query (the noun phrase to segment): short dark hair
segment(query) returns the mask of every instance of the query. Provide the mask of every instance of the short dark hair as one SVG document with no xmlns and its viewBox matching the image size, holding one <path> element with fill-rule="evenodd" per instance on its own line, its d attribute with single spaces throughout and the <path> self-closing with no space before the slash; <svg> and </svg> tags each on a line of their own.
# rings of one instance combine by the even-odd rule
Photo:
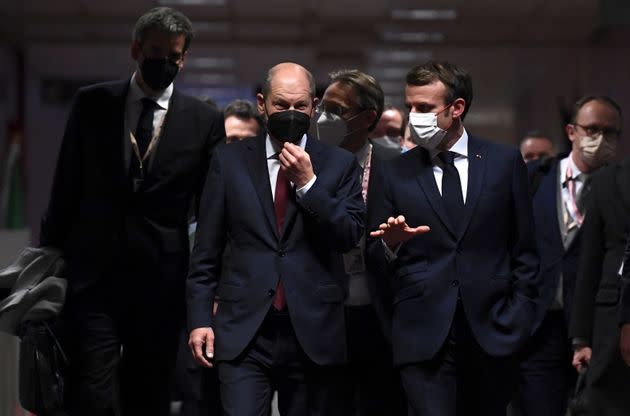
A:
<svg viewBox="0 0 630 416">
<path fill-rule="evenodd" d="M 262 129 L 264 125 L 263 121 L 255 106 L 250 102 L 246 100 L 237 99 L 228 104 L 223 111 L 223 114 L 225 119 L 231 116 L 244 120 L 254 119 Z"/>
<path fill-rule="evenodd" d="M 449 104 L 461 97 L 465 102 L 465 109 L 460 118 L 463 120 L 470 108 L 473 98 L 472 80 L 468 72 L 448 62 L 432 61 L 414 67 L 407 73 L 406 80 L 407 85 L 416 86 L 422 86 L 430 84 L 436 81 L 442 82 L 447 88 L 445 103 Z"/>
<path fill-rule="evenodd" d="M 534 129 L 535 130 L 530 130 L 526 132 L 523 136 L 520 142 L 521 144 L 527 140 L 531 138 L 538 138 L 545 139 L 549 141 L 553 144 L 553 142 L 550 137 L 540 130 Z"/>
<path fill-rule="evenodd" d="M 374 110 L 376 113 L 376 117 L 372 124 L 369 126 L 368 131 L 372 131 L 376 126 L 383 112 L 384 106 L 384 94 L 380 85 L 373 76 L 360 71 L 356 69 L 341 69 L 329 73 L 331 84 L 336 82 L 353 87 L 357 93 L 358 99 L 358 106 L 364 110 Z"/>
<path fill-rule="evenodd" d="M 271 83 L 273 79 L 275 73 L 277 69 L 278 64 L 268 70 L 266 77 L 261 89 L 261 93 L 265 99 L 267 98 L 271 88 Z M 309 84 L 309 89 L 311 98 L 316 98 L 316 83 L 312 73 L 302 66 L 298 65 L 303 69 L 307 77 Z"/>
<path fill-rule="evenodd" d="M 587 96 L 584 96 L 577 101 L 576 102 L 573 107 L 570 118 L 570 123 L 573 124 L 576 122 L 577 115 L 584 105 L 592 101 L 597 101 L 603 104 L 607 105 L 613 109 L 617 112 L 621 122 L 622 118 L 622 112 L 621 108 L 613 99 L 608 96 L 600 95 L 591 95 Z"/>
<path fill-rule="evenodd" d="M 187 51 L 193 38 L 192 22 L 180 11 L 167 7 L 156 7 L 148 11 L 138 19 L 135 25 L 133 33 L 133 41 L 137 41 L 141 46 L 146 33 L 151 30 L 154 30 L 171 34 L 184 35 L 185 39 L 184 52 Z"/>
</svg>

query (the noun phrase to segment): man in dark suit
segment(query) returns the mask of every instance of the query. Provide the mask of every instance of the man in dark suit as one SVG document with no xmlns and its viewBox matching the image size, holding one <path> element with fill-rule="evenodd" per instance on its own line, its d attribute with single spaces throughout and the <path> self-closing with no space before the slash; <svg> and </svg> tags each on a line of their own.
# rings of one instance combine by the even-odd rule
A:
<svg viewBox="0 0 630 416">
<path fill-rule="evenodd" d="M 554 158 L 535 161 L 528 165 L 532 185 L 536 187 L 533 202 L 537 241 L 541 264 L 538 278 L 540 295 L 537 308 L 536 329 L 521 355 L 518 396 L 515 403 L 521 414 L 526 416 L 563 415 L 566 411 L 567 399 L 577 376 L 571 365 L 573 351 L 568 335 L 568 323 L 571 310 L 580 255 L 581 226 L 587 213 L 584 209 L 590 190 L 591 174 L 615 156 L 615 149 L 609 142 L 591 134 L 593 129 L 614 128 L 620 121 L 619 106 L 607 96 L 588 96 L 576 101 L 570 122 L 566 127 L 566 132 L 572 144 L 571 152 Z"/>
<path fill-rule="evenodd" d="M 524 343 L 530 333 L 535 311 L 534 302 L 537 292 L 535 282 L 538 265 L 526 168 L 519 152 L 515 149 L 485 141 L 468 134 L 462 123 L 472 99 L 472 84 L 469 74 L 451 64 L 443 62 L 430 62 L 413 68 L 407 75 L 405 95 L 410 114 L 410 127 L 419 145 L 385 166 L 382 187 L 376 194 L 384 194 L 383 200 L 370 199 L 368 224 L 373 238 L 368 245 L 370 256 L 386 257 L 390 263 L 391 274 L 380 277 L 389 281 L 393 289 L 393 310 L 392 333 L 394 361 L 400 368 L 403 385 L 407 394 L 411 414 L 422 416 L 481 415 L 503 415 L 513 390 L 515 366 L 514 354 Z"/>
<path fill-rule="evenodd" d="M 589 415 L 626 415 L 630 413 L 630 369 L 623 362 L 619 347 L 619 309 L 621 294 L 621 273 L 624 248 L 630 227 L 630 161 L 626 160 L 602 168 L 592 176 L 590 196 L 586 208 L 587 215 L 584 220 L 581 252 L 589 255 L 581 255 L 573 303 L 569 332 L 574 348 L 573 365 L 579 370 L 588 365 L 586 380 L 588 407 Z M 598 138 L 614 150 L 621 134 L 621 111 L 617 106 L 607 118 L 583 127 L 585 134 L 592 138 Z"/>
<path fill-rule="evenodd" d="M 344 267 L 349 280 L 349 293 L 346 305 L 348 352 L 349 364 L 347 370 L 347 415 L 405 415 L 407 411 L 398 374 L 394 371 L 390 343 L 391 321 L 391 296 L 388 285 L 381 279 L 383 264 L 376 272 L 380 278 L 369 278 L 364 254 L 365 237 L 359 245 L 343 255 Z M 343 148 L 353 153 L 362 170 L 361 178 L 363 198 L 366 202 L 374 185 L 379 179 L 382 162 L 400 155 L 398 150 L 373 143 L 368 139 L 368 134 L 375 126 L 383 110 L 383 91 L 374 77 L 357 70 L 340 70 L 330 74 L 330 84 L 325 91 L 316 115 L 315 131 L 320 140 Z M 378 199 L 381 195 L 373 195 Z"/>
<path fill-rule="evenodd" d="M 201 193 L 214 145 L 225 140 L 222 116 L 199 101 L 174 91 L 172 81 L 183 65 L 192 36 L 191 22 L 180 12 L 167 8 L 155 8 L 143 15 L 136 24 L 131 53 L 139 66 L 130 79 L 86 87 L 78 91 L 66 128 L 57 165 L 49 207 L 42 222 L 41 245 L 61 248 L 68 263 L 69 291 L 63 318 L 71 340 L 70 413 L 78 415 L 169 414 L 169 383 L 176 356 L 178 333 L 185 314 L 184 294 L 189 255 L 187 228 L 190 203 L 194 196 Z"/>
<path fill-rule="evenodd" d="M 306 137 L 316 101 L 314 77 L 304 68 L 294 63 L 283 63 L 272 68 L 257 99 L 259 112 L 266 117 L 268 134 L 227 145 L 216 150 L 204 190 L 187 289 L 189 327 L 191 331 L 189 343 L 197 360 L 207 366 L 217 363 L 224 412 L 228 415 L 268 415 L 272 391 L 278 390 L 279 408 L 282 415 L 332 415 L 339 410 L 332 397 L 339 393 L 340 369 L 347 359 L 344 305 L 348 285 L 340 254 L 356 246 L 364 230 L 364 203 L 362 199 L 358 165 L 352 154 Z M 222 254 L 227 243 L 230 249 L 222 277 Z M 214 299 L 219 301 L 215 317 L 211 312 Z"/>
</svg>

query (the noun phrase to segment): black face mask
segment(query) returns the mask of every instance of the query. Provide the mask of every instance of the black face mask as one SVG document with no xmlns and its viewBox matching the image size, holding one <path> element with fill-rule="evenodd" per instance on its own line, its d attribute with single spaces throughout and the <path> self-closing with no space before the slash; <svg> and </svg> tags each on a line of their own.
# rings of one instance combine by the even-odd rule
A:
<svg viewBox="0 0 630 416">
<path fill-rule="evenodd" d="M 144 81 L 153 91 L 161 91 L 167 88 L 171 84 L 178 73 L 180 67 L 166 58 L 145 58 L 141 64 L 140 69 Z"/>
<path fill-rule="evenodd" d="M 297 143 L 309 129 L 310 123 L 310 116 L 301 112 L 293 110 L 288 110 L 271 114 L 268 118 L 267 125 L 270 135 L 277 140 L 283 142 L 288 142 Z"/>
</svg>

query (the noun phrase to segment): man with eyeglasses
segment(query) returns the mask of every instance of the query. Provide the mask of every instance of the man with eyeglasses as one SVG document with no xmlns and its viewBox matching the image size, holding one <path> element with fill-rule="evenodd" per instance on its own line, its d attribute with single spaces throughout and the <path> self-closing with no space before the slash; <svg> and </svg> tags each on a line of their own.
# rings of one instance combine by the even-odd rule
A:
<svg viewBox="0 0 630 416">
<path fill-rule="evenodd" d="M 630 159 L 625 159 L 602 168 L 592 176 L 590 190 L 584 214 L 577 210 L 583 218 L 581 251 L 573 304 L 565 303 L 565 307 L 571 307 L 569 334 L 574 347 L 573 364 L 579 372 L 587 368 L 586 380 L 587 415 L 630 415 L 630 369 L 623 362 L 620 351 L 619 311 L 621 294 L 624 248 L 630 225 Z M 592 170 L 614 157 L 619 140 L 622 123 L 621 109 L 614 101 L 605 97 L 592 97 L 577 103 L 583 105 L 566 131 L 573 133 L 573 140 L 579 140 L 585 156 L 584 167 Z M 582 218 L 576 215 L 576 222 Z"/>
<path fill-rule="evenodd" d="M 170 414 L 170 384 L 177 351 L 178 336 L 185 319 L 184 291 L 189 259 L 188 216 L 193 197 L 201 193 L 215 145 L 225 141 L 223 116 L 201 101 L 174 90 L 173 81 L 183 66 L 193 36 L 191 23 L 187 17 L 172 8 L 153 8 L 137 20 L 130 51 L 138 66 L 130 79 L 84 87 L 77 93 L 62 142 L 49 205 L 42 223 L 41 245 L 61 248 L 68 265 L 68 297 L 62 316 L 70 335 L 67 344 L 71 366 L 68 389 L 68 414 L 73 415 L 140 415 L 165 416 Z"/>
<path fill-rule="evenodd" d="M 382 179 L 373 193 L 382 197 L 368 200 L 368 221 L 371 238 L 368 242 L 368 258 L 387 262 L 389 271 L 381 276 L 392 288 L 392 338 L 394 362 L 399 368 L 409 404 L 409 416 L 446 416 L 469 415 L 503 416 L 514 389 L 515 355 L 530 335 L 537 292 L 535 282 L 538 264 L 526 167 L 519 151 L 515 148 L 480 139 L 470 134 L 464 126 L 464 119 L 473 99 L 472 80 L 467 72 L 448 62 L 429 62 L 411 69 L 406 77 L 405 98 L 409 113 L 411 133 L 419 145 L 382 167 Z"/>
<path fill-rule="evenodd" d="M 348 252 L 343 254 L 343 264 L 349 282 L 348 295 L 346 302 L 346 328 L 348 347 L 347 381 L 345 385 L 348 389 L 345 414 L 362 416 L 377 415 L 406 415 L 407 409 L 399 378 L 393 367 L 390 339 L 391 325 L 391 290 L 387 280 L 383 279 L 383 265 L 371 264 L 364 254 L 365 240 L 363 235 L 359 244 Z M 380 145 L 367 137 L 375 128 L 384 108 L 384 97 L 382 89 L 374 77 L 355 69 L 347 69 L 330 72 L 330 84 L 325 91 L 315 116 L 315 135 L 322 141 L 347 150 L 353 153 L 361 169 L 361 179 L 363 199 L 366 203 L 371 197 L 379 201 L 382 195 L 371 192 L 380 178 L 380 171 L 383 161 L 401 155 L 397 149 Z"/>
<path fill-rule="evenodd" d="M 562 415 L 566 410 L 569 393 L 576 380 L 576 373 L 571 366 L 572 348 L 567 332 L 572 308 L 583 236 L 583 221 L 592 214 L 585 208 L 591 195 L 592 174 L 615 156 L 621 120 L 619 106 L 610 98 L 603 96 L 587 96 L 577 101 L 565 130 L 572 144 L 571 151 L 552 158 L 533 161 L 528 165 L 532 190 L 537 242 L 541 263 L 538 279 L 540 295 L 538 299 L 535 331 L 521 354 L 518 393 L 514 404 L 523 416 Z M 590 358 L 590 348 L 581 345 L 576 353 L 586 361 Z"/>
</svg>

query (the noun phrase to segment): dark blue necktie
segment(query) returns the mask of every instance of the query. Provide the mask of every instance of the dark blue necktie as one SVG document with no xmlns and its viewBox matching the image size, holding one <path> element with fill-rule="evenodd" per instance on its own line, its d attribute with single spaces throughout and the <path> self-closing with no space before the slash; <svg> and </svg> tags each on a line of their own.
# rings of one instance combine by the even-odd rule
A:
<svg viewBox="0 0 630 416">
<path fill-rule="evenodd" d="M 464 216 L 465 206 L 463 198 L 463 193 L 459 174 L 454 164 L 454 159 L 457 154 L 450 151 L 439 153 L 438 156 L 443 163 L 442 196 L 447 213 L 456 233 L 460 233 L 461 222 Z"/>
<path fill-rule="evenodd" d="M 135 132 L 135 137 L 141 157 L 144 157 L 145 154 L 153 135 L 153 127 L 154 111 L 158 108 L 158 104 L 153 100 L 147 97 L 141 98 L 142 105 L 142 109 Z M 140 170 L 140 164 L 134 152 L 131 159 L 130 173 L 132 178 L 138 178 L 142 177 Z"/>
</svg>

